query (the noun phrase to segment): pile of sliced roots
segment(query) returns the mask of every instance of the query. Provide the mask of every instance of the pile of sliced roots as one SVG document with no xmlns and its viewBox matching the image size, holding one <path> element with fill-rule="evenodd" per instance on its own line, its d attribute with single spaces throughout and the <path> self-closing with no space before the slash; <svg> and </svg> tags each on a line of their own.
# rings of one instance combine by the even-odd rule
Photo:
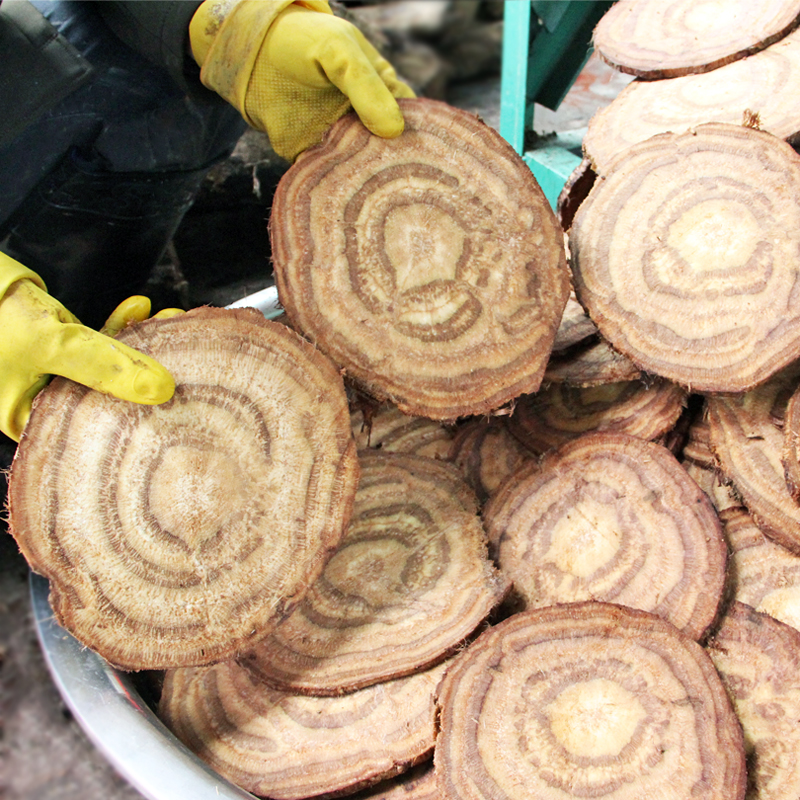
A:
<svg viewBox="0 0 800 800">
<path fill-rule="evenodd" d="M 587 156 L 552 213 L 524 164 L 479 120 L 434 101 L 403 101 L 407 132 L 394 141 L 370 136 L 353 115 L 339 120 L 322 144 L 300 156 L 278 189 L 271 227 L 279 292 L 291 330 L 241 312 L 201 311 L 133 327 L 124 340 L 160 358 L 179 379 L 176 398 L 161 408 L 134 408 L 58 380 L 39 400 L 12 472 L 11 524 L 34 568 L 50 577 L 58 619 L 117 665 L 164 670 L 158 714 L 180 739 L 224 777 L 253 794 L 280 800 L 339 797 L 444 800 L 643 800 L 795 800 L 800 794 L 800 662 L 800 162 L 771 113 L 800 119 L 778 83 L 761 87 L 770 96 L 743 127 L 739 100 L 730 119 L 708 113 L 601 157 L 603 113 L 586 140 Z M 791 74 L 797 3 L 729 3 L 762 14 L 743 41 L 714 42 L 690 64 L 672 61 L 660 81 L 641 62 L 660 46 L 655 35 L 633 44 L 629 69 L 641 76 L 619 97 L 682 87 L 750 65 L 749 93 L 759 90 L 761 65 Z M 597 35 L 605 59 L 623 65 L 624 39 L 661 16 L 675 38 L 665 49 L 706 20 L 714 3 L 618 3 Z"/>
</svg>

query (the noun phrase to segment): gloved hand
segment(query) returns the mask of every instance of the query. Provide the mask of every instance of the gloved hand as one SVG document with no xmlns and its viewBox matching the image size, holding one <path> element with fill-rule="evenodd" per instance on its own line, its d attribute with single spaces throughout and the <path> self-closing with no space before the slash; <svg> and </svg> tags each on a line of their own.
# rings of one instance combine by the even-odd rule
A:
<svg viewBox="0 0 800 800">
<path fill-rule="evenodd" d="M 109 336 L 84 326 L 59 302 L 47 294 L 45 285 L 39 276 L 5 254 L 0 253 L 0 430 L 18 442 L 30 414 L 32 401 L 54 374 L 61 375 L 98 390 L 135 403 L 158 404 L 171 399 L 175 388 L 174 380 L 167 370 L 158 362 Z M 103 330 L 113 334 L 129 323 L 147 318 L 150 311 L 149 299 L 137 297 L 124 301 L 112 315 Z M 169 310 L 156 316 L 169 316 L 180 311 Z"/>
<path fill-rule="evenodd" d="M 389 139 L 403 133 L 404 121 L 395 97 L 414 97 L 413 91 L 398 79 L 394 70 L 353 24 L 333 15 L 326 0 L 204 0 L 190 22 L 190 43 L 194 58 L 201 67 L 201 81 L 231 103 L 252 127 L 266 132 L 276 153 L 289 160 L 320 140 L 325 130 L 352 107 L 370 132 Z"/>
</svg>

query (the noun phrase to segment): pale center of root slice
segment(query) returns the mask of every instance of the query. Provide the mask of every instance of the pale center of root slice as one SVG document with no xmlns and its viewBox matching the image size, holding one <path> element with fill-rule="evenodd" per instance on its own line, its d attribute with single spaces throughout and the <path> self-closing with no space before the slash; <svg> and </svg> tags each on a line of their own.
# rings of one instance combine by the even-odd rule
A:
<svg viewBox="0 0 800 800">
<path fill-rule="evenodd" d="M 619 549 L 622 539 L 621 527 L 614 507 L 593 501 L 584 499 L 570 510 L 554 524 L 551 536 L 551 543 L 547 556 L 562 572 L 581 577 L 588 577 L 615 557 Z"/>
<path fill-rule="evenodd" d="M 732 29 L 737 25 L 741 25 L 744 21 L 739 4 L 733 4 L 726 0 L 701 0 L 692 4 L 684 13 L 680 19 L 687 30 L 695 32 L 700 35 L 708 36 L 710 32 L 717 30 L 721 31 Z"/>
<path fill-rule="evenodd" d="M 568 686 L 547 706 L 547 714 L 553 735 L 572 755 L 589 758 L 600 758 L 618 755 L 633 738 L 637 728 L 647 715 L 644 708 L 635 695 L 617 683 L 607 679 L 598 678 Z"/>
<path fill-rule="evenodd" d="M 397 288 L 402 293 L 438 280 L 451 281 L 456 278 L 456 266 L 462 254 L 465 236 L 464 231 L 449 215 L 440 209 L 423 203 L 394 208 L 387 217 L 384 228 L 385 251 L 395 271 Z"/>
<path fill-rule="evenodd" d="M 374 611 L 401 601 L 408 592 L 404 576 L 411 550 L 398 539 L 384 538 L 378 541 L 370 540 L 347 545 L 331 557 L 324 571 L 325 581 L 339 592 L 344 600 L 352 597 L 367 603 Z"/>
<path fill-rule="evenodd" d="M 800 587 L 793 586 L 774 590 L 765 596 L 758 605 L 758 610 L 795 628 L 800 630 Z"/>
<path fill-rule="evenodd" d="M 670 225 L 668 243 L 695 273 L 703 273 L 745 266 L 753 255 L 760 240 L 760 227 L 751 212 L 742 204 L 720 199 L 699 202 Z"/>
<path fill-rule="evenodd" d="M 193 550 L 200 548 L 204 542 L 216 535 L 231 515 L 240 513 L 245 501 L 243 494 L 243 478 L 236 463 L 225 454 L 183 445 L 167 448 L 153 474 L 149 494 L 149 509 L 164 530 L 181 539 Z"/>
</svg>

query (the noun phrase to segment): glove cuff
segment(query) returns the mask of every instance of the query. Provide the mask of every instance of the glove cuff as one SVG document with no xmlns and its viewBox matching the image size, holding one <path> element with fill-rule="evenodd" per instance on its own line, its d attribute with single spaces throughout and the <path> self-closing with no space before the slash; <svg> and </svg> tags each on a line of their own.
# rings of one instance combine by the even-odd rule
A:
<svg viewBox="0 0 800 800">
<path fill-rule="evenodd" d="M 44 291 L 48 291 L 43 280 L 39 275 L 4 253 L 0 251 L 0 301 L 4 297 L 9 288 L 15 283 L 20 280 L 26 279 L 31 281 Z"/>
<path fill-rule="evenodd" d="M 190 23 L 189 32 L 192 54 L 201 68 L 201 82 L 221 96 L 238 110 L 249 124 L 253 124 L 245 112 L 245 100 L 250 78 L 264 40 L 274 20 L 287 7 L 293 4 L 293 0 L 205 0 L 198 8 Z M 332 14 L 328 0 L 297 0 L 297 5 L 323 13 Z"/>
</svg>

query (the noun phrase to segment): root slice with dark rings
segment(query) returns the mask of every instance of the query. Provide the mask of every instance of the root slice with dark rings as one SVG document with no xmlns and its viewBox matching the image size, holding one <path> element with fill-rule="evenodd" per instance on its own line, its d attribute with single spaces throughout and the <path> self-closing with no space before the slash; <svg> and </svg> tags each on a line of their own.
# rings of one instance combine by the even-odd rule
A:
<svg viewBox="0 0 800 800">
<path fill-rule="evenodd" d="M 172 318 L 148 320 L 123 331 L 117 338 L 162 362 L 178 385 L 172 400 L 156 407 L 127 403 L 58 377 L 39 396 L 13 463 L 10 485 L 10 529 L 32 568 L 51 580 L 50 601 L 58 621 L 79 640 L 119 668 L 134 670 L 205 664 L 231 657 L 268 632 L 300 600 L 341 538 L 352 509 L 359 470 L 342 378 L 330 361 L 300 336 L 251 309 L 231 310 L 206 308 Z"/>
<path fill-rule="evenodd" d="M 400 100 L 405 120 L 404 134 L 392 140 L 371 135 L 353 113 L 334 123 L 321 144 L 304 152 L 281 179 L 272 208 L 270 227 L 276 282 L 281 302 L 292 323 L 345 370 L 348 378 L 373 397 L 394 402 L 404 413 L 448 421 L 493 410 L 538 387 L 570 292 L 563 233 L 554 213 L 527 165 L 499 134 L 474 115 L 432 99 Z"/>
<path fill-rule="evenodd" d="M 444 800 L 481 800 L 502 797 L 512 800 L 562 800 L 569 797 L 602 800 L 629 800 L 653 797 L 662 800 L 743 800 L 746 780 L 742 731 L 717 671 L 703 647 L 655 615 L 612 604 L 591 602 L 553 606 L 515 614 L 484 633 L 449 667 L 438 694 L 441 729 L 434 752 L 435 774 Z"/>
<path fill-rule="evenodd" d="M 509 583 L 488 558 L 486 534 L 478 514 L 478 500 L 454 466 L 425 456 L 360 450 L 361 476 L 350 523 L 341 543 L 303 599 L 289 616 L 239 661 L 259 679 L 278 688 L 314 695 L 336 695 L 422 670 L 445 659 L 468 639 L 506 595 Z"/>
</svg>

